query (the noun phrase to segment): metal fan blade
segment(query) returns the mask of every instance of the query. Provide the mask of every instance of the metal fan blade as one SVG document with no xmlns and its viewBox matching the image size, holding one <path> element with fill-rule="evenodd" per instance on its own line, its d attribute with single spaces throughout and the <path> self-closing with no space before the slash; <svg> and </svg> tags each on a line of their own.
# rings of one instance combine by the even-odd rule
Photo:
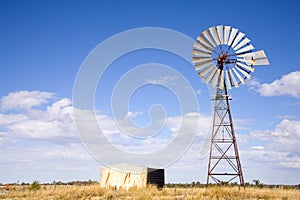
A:
<svg viewBox="0 0 300 200">
<path fill-rule="evenodd" d="M 235 51 L 236 51 L 251 41 L 247 38 L 245 38 L 245 39 L 238 44 L 238 45 L 233 48 Z"/>
<path fill-rule="evenodd" d="M 225 88 L 224 83 L 224 70 L 221 70 L 221 74 L 219 84 L 218 84 L 220 89 L 224 90 L 224 86 Z"/>
<path fill-rule="evenodd" d="M 230 32 L 231 26 L 224 26 L 224 43 L 222 44 L 228 44 L 228 41 Z"/>
<path fill-rule="evenodd" d="M 194 63 L 201 63 L 206 61 L 210 61 L 214 60 L 210 57 L 193 57 L 192 60 Z"/>
<path fill-rule="evenodd" d="M 234 39 L 238 31 L 238 29 L 234 28 L 232 28 L 230 34 L 227 44 L 228 45 L 230 46 Z"/>
<path fill-rule="evenodd" d="M 245 35 L 245 34 L 241 32 L 240 31 L 234 40 L 231 46 L 233 48 L 236 46 Z"/>
<path fill-rule="evenodd" d="M 254 49 L 254 48 L 251 44 L 241 49 L 236 51 L 236 54 L 240 54 L 244 52 L 250 51 L 250 50 Z"/>
<path fill-rule="evenodd" d="M 201 65 L 205 65 L 212 64 L 212 61 L 202 61 L 204 62 L 200 62 L 196 63 L 196 65 L 200 64 Z"/>
<path fill-rule="evenodd" d="M 217 67 L 214 67 L 214 69 L 210 71 L 210 72 L 205 79 L 205 81 L 206 83 L 210 82 L 212 77 L 215 73 L 217 69 Z"/>
<path fill-rule="evenodd" d="M 232 89 L 231 81 L 230 80 L 229 75 L 227 69 L 225 75 L 226 73 L 226 86 L 228 89 Z"/>
<path fill-rule="evenodd" d="M 250 79 L 251 75 L 247 72 L 236 65 L 235 64 L 235 68 L 246 77 L 249 79 Z"/>
<path fill-rule="evenodd" d="M 202 33 L 205 37 L 209 43 L 210 43 L 213 48 L 216 46 L 217 46 L 215 42 L 214 41 L 214 40 L 211 35 L 209 29 L 208 29 L 203 32 Z"/>
<path fill-rule="evenodd" d="M 259 50 L 261 51 L 253 52 L 255 54 L 254 59 L 258 59 L 267 58 L 266 54 L 265 54 L 264 50 Z"/>
<path fill-rule="evenodd" d="M 254 68 L 250 66 L 244 64 L 238 61 L 239 62 L 236 62 L 237 65 L 243 68 L 252 72 L 254 72 Z"/>
<path fill-rule="evenodd" d="M 213 27 L 209 28 L 211 34 L 214 41 L 216 45 L 215 46 L 219 45 L 220 43 L 216 29 L 216 27 Z"/>
<path fill-rule="evenodd" d="M 212 48 L 208 47 L 203 44 L 201 44 L 197 42 L 195 42 L 193 46 L 194 48 L 195 49 L 203 51 L 212 54 L 210 53 L 214 50 Z"/>
<path fill-rule="evenodd" d="M 253 65 L 268 65 L 270 64 L 268 59 L 266 58 L 262 59 L 253 60 L 253 64 L 254 63 Z"/>
<path fill-rule="evenodd" d="M 235 69 L 236 68 L 232 68 L 233 71 L 243 85 L 244 83 L 245 85 L 245 81 L 241 76 Z"/>
<path fill-rule="evenodd" d="M 207 62 L 203 64 L 204 63 L 199 63 L 195 65 L 194 66 L 195 71 L 198 71 L 205 68 L 209 66 L 213 66 L 213 63 L 209 61 L 210 62 Z"/>
<path fill-rule="evenodd" d="M 231 69 L 230 68 L 229 72 L 231 79 L 232 80 L 235 87 L 238 88 L 239 86 L 239 85 L 236 79 L 233 74 Z"/>
<path fill-rule="evenodd" d="M 242 62 L 247 64 L 245 65 L 253 65 L 254 61 L 253 63 L 253 60 L 246 60 L 242 58 L 237 58 L 237 61 L 241 63 Z"/>
<path fill-rule="evenodd" d="M 254 60 L 248 60 L 237 58 L 237 61 L 246 63 L 248 65 L 257 65 L 255 66 L 260 65 L 268 65 L 270 64 L 267 58 L 260 59 Z"/>
<path fill-rule="evenodd" d="M 220 41 L 220 44 L 224 44 L 224 38 L 223 29 L 224 29 L 222 25 L 220 25 L 216 27 L 217 29 L 218 37 Z"/>
<path fill-rule="evenodd" d="M 198 73 L 201 79 L 202 78 L 212 69 L 213 69 L 214 65 L 212 64 L 210 65 L 202 71 Z"/>
<path fill-rule="evenodd" d="M 219 79 L 220 73 L 220 69 L 218 68 L 212 80 L 212 85 L 215 89 L 217 84 L 217 83 Z"/>
<path fill-rule="evenodd" d="M 211 57 L 211 54 L 203 51 L 199 49 L 193 49 L 192 54 L 196 56 L 203 57 Z"/>
<path fill-rule="evenodd" d="M 246 53 L 242 55 L 238 55 L 238 57 L 244 57 L 242 58 L 250 60 L 253 59 L 258 59 L 265 58 L 267 57 L 264 51 L 262 50 L 258 51 L 249 53 Z"/>
<path fill-rule="evenodd" d="M 214 48 L 214 46 L 204 37 L 203 32 L 199 37 L 198 35 L 197 41 L 201 44 L 202 44 L 211 49 L 212 52 Z"/>
<path fill-rule="evenodd" d="M 251 63 L 253 65 L 269 65 L 269 62 L 265 53 L 263 50 L 260 50 L 260 51 L 248 53 L 242 55 L 242 56 L 246 62 Z"/>
<path fill-rule="evenodd" d="M 201 70 L 203 67 L 204 69 L 206 65 L 201 64 L 197 64 L 195 65 L 194 66 L 194 70 L 197 71 Z"/>
</svg>

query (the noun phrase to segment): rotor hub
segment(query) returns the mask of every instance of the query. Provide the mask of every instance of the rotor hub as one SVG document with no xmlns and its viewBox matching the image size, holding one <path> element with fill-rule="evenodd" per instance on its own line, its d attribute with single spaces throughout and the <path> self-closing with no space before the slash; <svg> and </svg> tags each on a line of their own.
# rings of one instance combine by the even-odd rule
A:
<svg viewBox="0 0 300 200">
<path fill-rule="evenodd" d="M 231 63 L 231 61 L 229 56 L 226 52 L 225 54 L 219 55 L 217 59 L 218 67 L 220 70 L 224 70 L 223 69 L 224 64 L 226 64 L 226 65 L 230 63 Z"/>
<path fill-rule="evenodd" d="M 227 53 L 225 54 L 219 55 L 217 59 L 219 61 L 217 62 L 221 64 L 225 63 L 225 65 L 227 61 L 228 62 L 229 61 L 229 57 Z"/>
</svg>

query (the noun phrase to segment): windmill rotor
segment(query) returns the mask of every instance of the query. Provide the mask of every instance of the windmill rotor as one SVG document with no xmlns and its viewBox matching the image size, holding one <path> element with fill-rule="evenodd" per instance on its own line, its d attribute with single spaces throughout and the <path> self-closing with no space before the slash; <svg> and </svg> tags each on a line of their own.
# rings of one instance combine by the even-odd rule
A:
<svg viewBox="0 0 300 200">
<path fill-rule="evenodd" d="M 245 84 L 247 79 L 251 77 L 250 73 L 254 71 L 254 66 L 261 65 L 269 65 L 268 59 L 264 51 L 261 50 L 254 52 L 254 46 L 250 43 L 250 39 L 246 37 L 244 33 L 241 32 L 236 28 L 229 26 L 218 25 L 220 26 L 213 26 L 204 31 L 198 36 L 196 41 L 193 46 L 193 51 L 192 51 L 194 67 L 200 77 L 204 79 L 205 82 L 211 84 L 214 88 L 218 88 L 222 90 L 226 88 L 230 89 L 234 87 L 238 88 L 240 84 Z"/>
</svg>

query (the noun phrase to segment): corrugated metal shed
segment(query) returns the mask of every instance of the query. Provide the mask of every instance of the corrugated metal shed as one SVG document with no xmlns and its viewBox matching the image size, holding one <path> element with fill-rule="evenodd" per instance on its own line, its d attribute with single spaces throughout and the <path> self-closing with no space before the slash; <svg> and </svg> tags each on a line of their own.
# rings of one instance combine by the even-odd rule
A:
<svg viewBox="0 0 300 200">
<path fill-rule="evenodd" d="M 157 169 L 140 166 L 136 166 L 131 164 L 117 164 L 119 165 L 115 165 L 101 168 L 100 171 L 100 183 L 101 187 L 110 187 L 123 188 L 127 189 L 131 187 L 144 187 L 148 184 L 154 184 L 158 186 L 160 188 L 164 186 L 164 169 Z"/>
</svg>

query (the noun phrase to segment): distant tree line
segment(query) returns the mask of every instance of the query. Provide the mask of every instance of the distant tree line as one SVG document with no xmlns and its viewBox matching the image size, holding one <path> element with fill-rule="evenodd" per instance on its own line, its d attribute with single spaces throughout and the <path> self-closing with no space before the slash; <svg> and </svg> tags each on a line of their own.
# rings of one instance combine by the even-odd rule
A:
<svg viewBox="0 0 300 200">
<path fill-rule="evenodd" d="M 85 181 L 76 181 L 66 182 L 58 181 L 54 181 L 51 183 L 40 183 L 40 182 L 35 180 L 33 183 L 24 182 L 20 183 L 0 183 L 0 186 L 4 186 L 8 184 L 12 186 L 17 185 L 22 185 L 26 186 L 39 183 L 41 185 L 76 185 L 80 186 L 85 185 L 98 184 L 96 183 L 100 184 L 98 183 L 100 182 L 91 180 Z"/>
<path fill-rule="evenodd" d="M 260 180 L 254 179 L 256 180 L 252 180 L 252 183 L 247 182 L 245 183 L 245 187 L 249 187 L 268 188 L 275 188 L 292 189 L 300 189 L 300 184 L 294 185 L 276 185 L 264 184 L 259 181 Z M 199 182 L 185 183 L 169 183 L 165 184 L 165 187 L 170 188 L 191 188 L 195 187 L 196 188 L 203 188 L 207 187 L 207 186 L 206 184 L 203 184 L 198 181 Z M 239 184 L 237 182 L 229 183 L 224 182 L 222 185 L 231 187 L 232 186 L 238 186 Z M 217 184 L 211 184 L 212 183 L 208 184 L 208 188 L 209 187 L 215 187 L 219 185 Z"/>
<path fill-rule="evenodd" d="M 15 186 L 19 185 L 28 186 L 28 188 L 34 190 L 39 189 L 41 185 L 68 185 L 85 186 L 95 184 L 99 184 L 99 182 L 94 180 L 82 181 L 77 181 L 79 180 L 75 181 L 67 182 L 58 181 L 54 181 L 51 183 L 40 183 L 39 181 L 35 181 L 32 183 L 28 183 L 24 182 L 20 183 L 0 183 L 0 186 L 4 188 L 6 185 Z M 249 187 L 268 188 L 274 188 L 293 189 L 300 189 L 300 184 L 294 185 L 273 185 L 263 184 L 260 180 L 256 179 L 253 179 L 251 183 L 247 182 L 245 183 L 245 187 Z M 205 188 L 207 184 L 200 183 L 198 180 L 197 182 L 187 183 L 166 183 L 163 187 L 170 188 Z M 229 187 L 234 186 L 238 186 L 238 182 L 234 182 L 232 183 L 224 183 L 222 184 Z M 211 187 L 215 187 L 219 185 L 215 184 L 210 184 L 207 186 Z"/>
</svg>

